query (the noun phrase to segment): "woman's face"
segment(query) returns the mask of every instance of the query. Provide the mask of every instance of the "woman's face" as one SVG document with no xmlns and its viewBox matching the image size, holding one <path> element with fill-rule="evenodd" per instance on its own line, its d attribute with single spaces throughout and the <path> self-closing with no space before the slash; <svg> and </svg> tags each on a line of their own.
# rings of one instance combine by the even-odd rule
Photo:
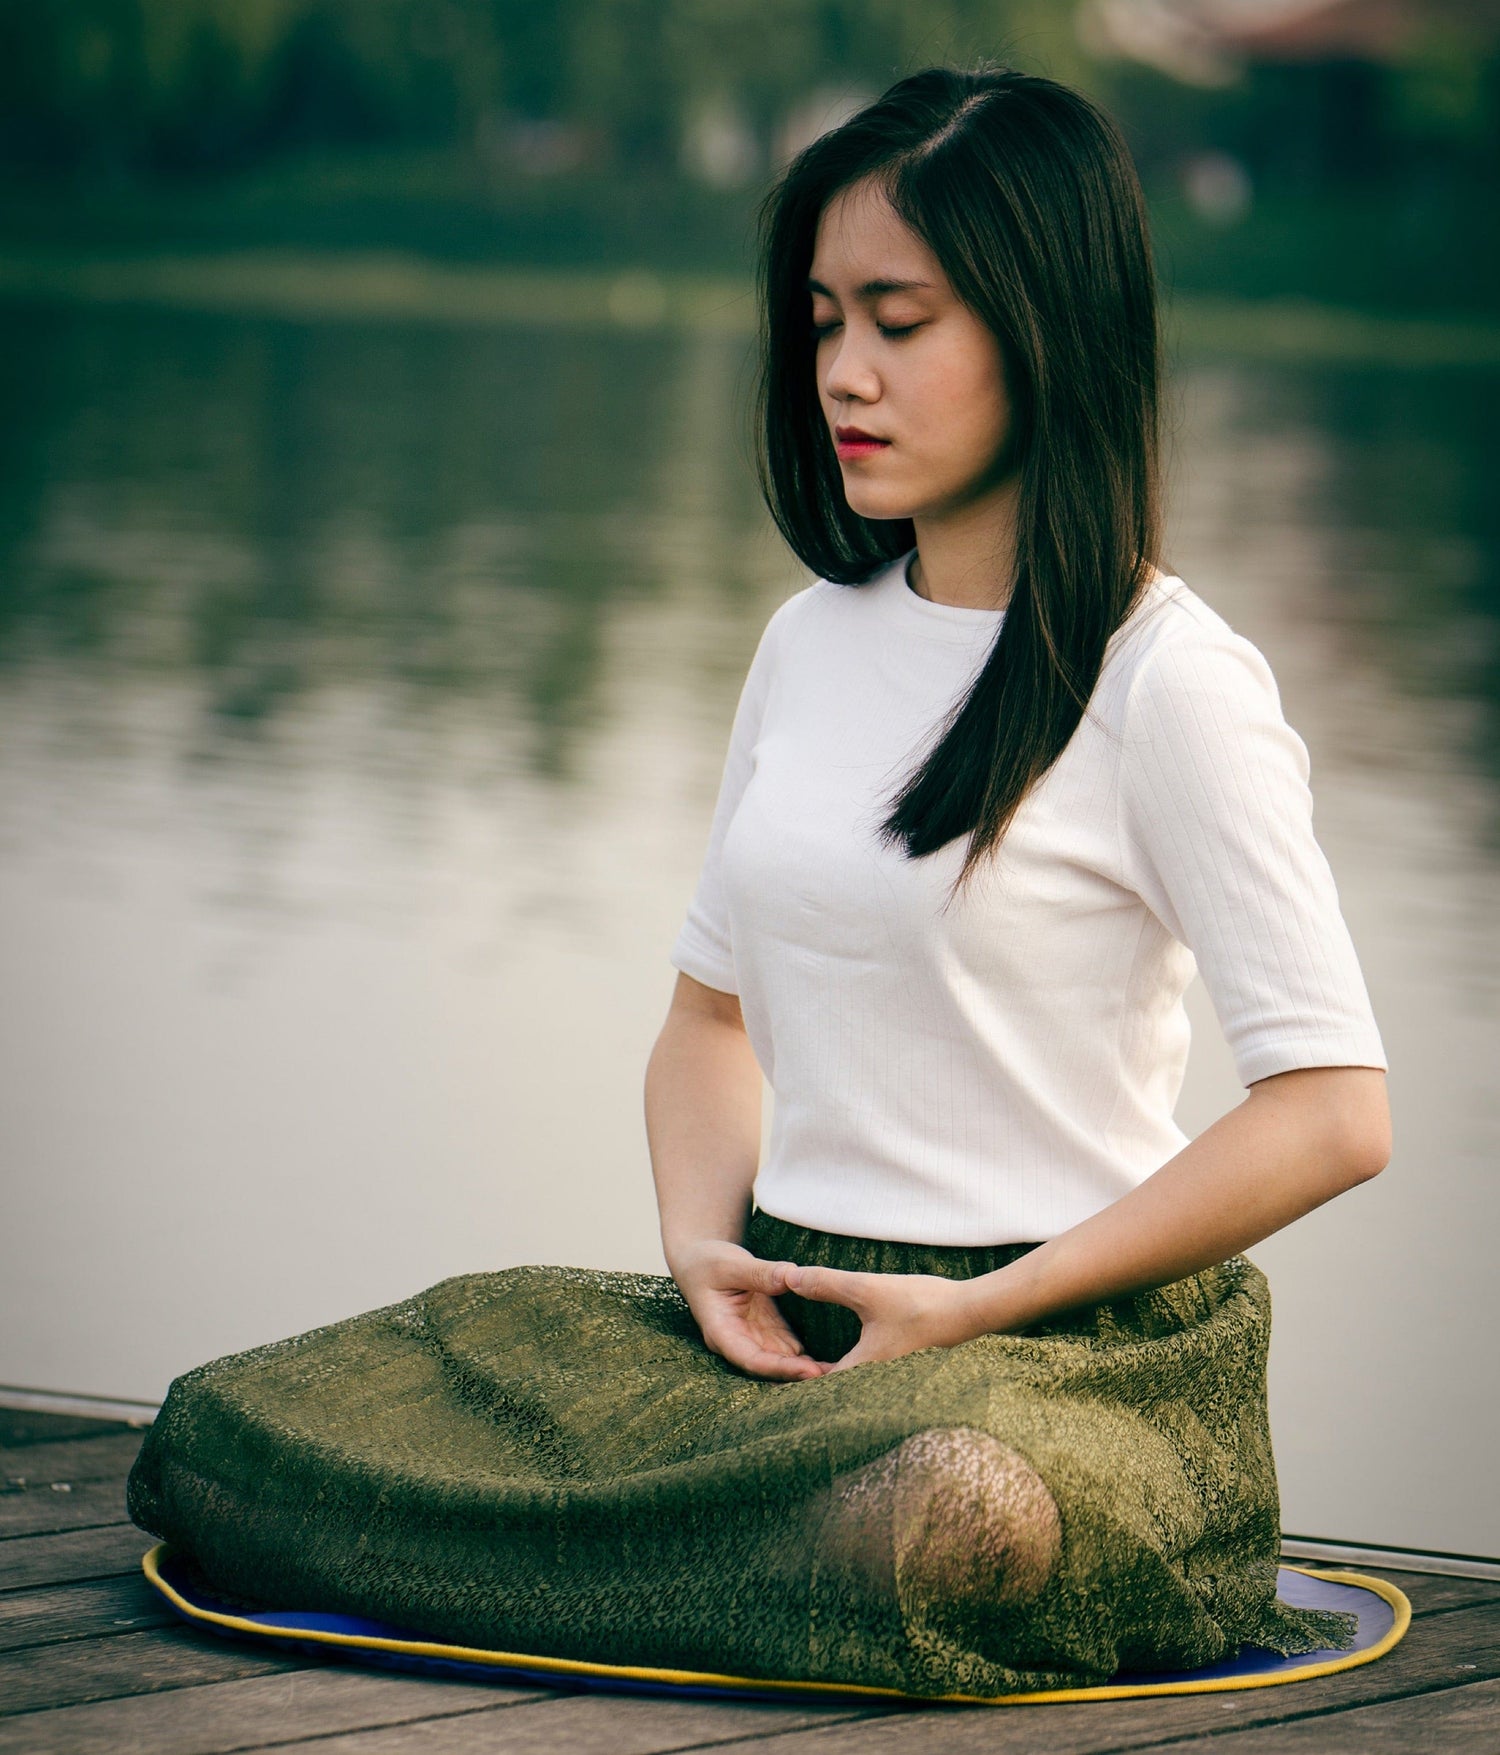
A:
<svg viewBox="0 0 1500 1755">
<path fill-rule="evenodd" d="M 867 180 L 840 193 L 820 216 L 809 280 L 819 396 L 852 511 L 873 519 L 918 518 L 951 512 L 997 490 L 1010 475 L 1011 410 L 1003 351 L 990 329 L 957 299 L 933 253 L 901 220 L 876 184 Z M 842 445 L 836 436 L 839 427 L 855 427 L 887 442 L 874 448 Z M 909 283 L 883 289 L 866 286 L 872 282 Z"/>
</svg>

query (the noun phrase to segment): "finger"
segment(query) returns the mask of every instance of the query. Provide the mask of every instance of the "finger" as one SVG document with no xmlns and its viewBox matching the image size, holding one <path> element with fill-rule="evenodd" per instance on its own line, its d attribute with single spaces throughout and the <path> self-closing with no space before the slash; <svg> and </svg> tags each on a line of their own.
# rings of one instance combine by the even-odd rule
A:
<svg viewBox="0 0 1500 1755">
<path fill-rule="evenodd" d="M 725 1357 L 743 1369 L 759 1376 L 787 1380 L 800 1380 L 822 1375 L 828 1367 L 804 1354 L 784 1355 L 763 1347 L 741 1346 L 733 1350 L 725 1349 Z"/>
<path fill-rule="evenodd" d="M 753 1341 L 766 1346 L 769 1350 L 790 1354 L 805 1354 L 806 1349 L 801 1339 L 773 1303 L 767 1303 L 742 1314 L 740 1322 Z"/>
<path fill-rule="evenodd" d="M 867 1324 L 851 1349 L 828 1367 L 829 1371 L 843 1371 L 865 1363 L 888 1359 L 892 1356 L 882 1331 L 877 1324 Z"/>
<path fill-rule="evenodd" d="M 771 1260 L 751 1256 L 745 1276 L 746 1289 L 760 1291 L 774 1295 L 787 1290 L 787 1276 L 797 1265 L 789 1261 Z"/>
<path fill-rule="evenodd" d="M 860 1273 L 817 1265 L 813 1266 L 794 1266 L 787 1276 L 787 1287 L 802 1297 L 812 1301 L 836 1303 L 859 1312 L 864 1308 L 865 1300 L 863 1283 L 867 1276 Z"/>
<path fill-rule="evenodd" d="M 866 1353 L 858 1343 L 849 1353 L 827 1367 L 829 1373 L 843 1371 L 872 1360 L 880 1356 L 872 1351 Z"/>
<path fill-rule="evenodd" d="M 761 1355 L 783 1361 L 778 1370 L 766 1374 L 784 1376 L 819 1376 L 830 1368 L 826 1361 L 812 1359 L 798 1335 L 774 1300 L 774 1293 L 785 1291 L 787 1274 L 797 1270 L 797 1263 L 756 1258 L 747 1254 L 742 1258 L 742 1271 L 735 1276 L 738 1293 L 721 1287 L 712 1309 L 699 1312 L 699 1327 L 715 1352 L 744 1368 L 765 1372 L 764 1362 L 752 1363 Z M 790 1361 L 801 1361 L 802 1370 L 787 1369 Z M 750 1284 L 758 1278 L 766 1282 L 764 1291 Z"/>
<path fill-rule="evenodd" d="M 732 1313 L 731 1325 L 747 1347 L 761 1346 L 774 1353 L 796 1356 L 813 1364 L 819 1374 L 829 1369 L 829 1361 L 812 1359 L 799 1335 L 791 1326 L 773 1301 L 765 1299 Z"/>
<path fill-rule="evenodd" d="M 734 1289 L 719 1287 L 698 1300 L 694 1313 L 701 1333 L 716 1340 L 739 1338 L 743 1346 L 765 1346 L 774 1351 L 797 1353 L 803 1351 L 801 1340 L 788 1322 L 772 1296 L 746 1288 L 742 1284 Z M 748 1279 L 748 1274 L 741 1274 L 740 1281 Z"/>
<path fill-rule="evenodd" d="M 749 1326 L 741 1315 L 731 1315 L 728 1319 L 714 1322 L 703 1332 L 705 1343 L 714 1351 L 732 1363 L 764 1375 L 797 1376 L 821 1374 L 823 1365 L 806 1354 L 798 1337 L 789 1328 L 782 1332 Z"/>
</svg>

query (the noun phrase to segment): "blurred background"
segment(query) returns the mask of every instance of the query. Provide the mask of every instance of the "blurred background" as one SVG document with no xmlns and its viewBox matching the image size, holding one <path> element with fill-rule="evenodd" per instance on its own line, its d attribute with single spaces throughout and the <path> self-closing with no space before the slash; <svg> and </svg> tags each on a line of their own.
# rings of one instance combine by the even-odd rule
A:
<svg viewBox="0 0 1500 1755">
<path fill-rule="evenodd" d="M 809 578 L 774 535 L 748 464 L 755 202 L 789 155 L 911 70 L 986 54 L 1080 85 L 1121 121 L 1149 193 L 1171 345 L 1172 568 L 1267 654 L 1312 758 L 1317 817 L 1390 1055 L 1397 1152 L 1387 1173 L 1255 1250 L 1276 1291 L 1272 1408 L 1287 1530 L 1309 1537 L 1500 1557 L 1494 1248 L 1500 1222 L 1500 500 L 1493 491 L 1500 364 L 1500 5 L 1467 0 L 4 0 L 0 8 L 0 1373 L 0 1397 L 156 1403 L 173 1375 L 210 1357 L 399 1299 L 446 1275 L 542 1260 L 663 1272 L 641 1109 L 641 1077 L 676 976 L 666 958 L 697 876 L 737 691 L 766 617 Z M 1178 1120 L 1195 1133 L 1243 1096 L 1200 983 L 1193 987 L 1194 1052 Z"/>
</svg>

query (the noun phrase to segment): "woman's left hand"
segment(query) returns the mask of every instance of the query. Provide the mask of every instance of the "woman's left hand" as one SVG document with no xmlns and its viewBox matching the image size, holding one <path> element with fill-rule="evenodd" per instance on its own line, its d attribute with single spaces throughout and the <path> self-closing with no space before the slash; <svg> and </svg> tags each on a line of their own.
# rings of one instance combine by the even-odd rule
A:
<svg viewBox="0 0 1500 1755">
<path fill-rule="evenodd" d="M 976 1327 L 961 1281 L 925 1274 L 877 1273 L 842 1270 L 820 1265 L 799 1265 L 785 1270 L 786 1288 L 809 1300 L 839 1304 L 856 1312 L 863 1328 L 857 1345 L 824 1372 L 839 1371 L 867 1361 L 893 1359 L 925 1347 L 955 1345 L 983 1331 Z"/>
</svg>

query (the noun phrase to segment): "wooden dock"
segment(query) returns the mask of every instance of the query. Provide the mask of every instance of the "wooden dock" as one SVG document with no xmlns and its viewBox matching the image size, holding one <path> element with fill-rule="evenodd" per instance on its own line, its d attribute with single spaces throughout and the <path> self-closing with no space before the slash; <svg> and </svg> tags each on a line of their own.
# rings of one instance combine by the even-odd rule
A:
<svg viewBox="0 0 1500 1755">
<path fill-rule="evenodd" d="M 0 1755 L 218 1755 L 271 1748 L 320 1755 L 648 1755 L 743 1745 L 754 1755 L 1034 1755 L 1104 1755 L 1111 1751 L 1213 1751 L 1213 1755 L 1396 1755 L 1428 1750 L 1460 1755 L 1500 1749 L 1500 1583 L 1404 1572 L 1388 1574 L 1412 1599 L 1415 1619 L 1404 1641 L 1384 1659 L 1328 1678 L 1246 1692 L 1043 1707 L 926 1709 L 693 1700 L 478 1685 L 390 1675 L 340 1662 L 278 1656 L 177 1624 L 142 1578 L 138 1565 L 149 1540 L 125 1519 L 122 1487 L 141 1434 L 126 1425 L 0 1410 Z"/>
</svg>

